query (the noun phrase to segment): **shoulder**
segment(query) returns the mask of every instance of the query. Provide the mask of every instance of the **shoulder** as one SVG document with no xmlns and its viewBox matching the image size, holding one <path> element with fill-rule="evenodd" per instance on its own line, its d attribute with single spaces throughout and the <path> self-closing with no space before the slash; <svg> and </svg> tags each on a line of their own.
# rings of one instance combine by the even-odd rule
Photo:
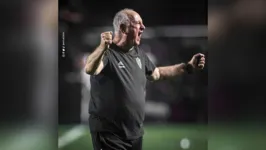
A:
<svg viewBox="0 0 266 150">
<path fill-rule="evenodd" d="M 107 50 L 106 49 L 104 56 L 108 58 L 108 59 L 112 59 L 112 56 L 115 55 L 116 51 L 110 48 Z"/>
</svg>

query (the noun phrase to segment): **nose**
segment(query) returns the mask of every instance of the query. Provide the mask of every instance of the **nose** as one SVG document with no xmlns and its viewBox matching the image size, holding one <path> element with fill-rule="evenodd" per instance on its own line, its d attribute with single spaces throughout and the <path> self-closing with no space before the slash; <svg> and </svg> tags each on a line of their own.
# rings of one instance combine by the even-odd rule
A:
<svg viewBox="0 0 266 150">
<path fill-rule="evenodd" d="M 142 30 L 146 29 L 145 28 L 144 24 L 142 24 L 140 29 Z"/>
</svg>

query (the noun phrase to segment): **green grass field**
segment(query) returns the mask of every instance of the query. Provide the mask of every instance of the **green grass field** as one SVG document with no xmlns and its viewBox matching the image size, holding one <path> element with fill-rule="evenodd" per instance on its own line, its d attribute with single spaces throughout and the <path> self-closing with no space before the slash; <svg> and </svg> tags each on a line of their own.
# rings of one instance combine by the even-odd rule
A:
<svg viewBox="0 0 266 150">
<path fill-rule="evenodd" d="M 191 150 L 206 150 L 207 148 L 207 141 L 206 132 L 204 128 L 203 127 L 187 126 L 165 125 L 147 125 L 145 128 L 145 132 L 143 144 L 143 150 L 182 150 L 181 146 L 181 142 L 183 148 L 188 148 Z M 90 134 L 88 130 L 86 130 L 86 133 L 82 136 L 76 140 L 61 148 L 61 150 L 92 150 L 92 146 Z M 71 129 L 71 126 L 61 126 L 59 129 L 59 137 L 63 135 L 64 133 L 70 129 Z"/>
<path fill-rule="evenodd" d="M 183 125 L 145 125 L 145 132 L 143 144 L 143 150 L 185 150 L 183 149 L 192 150 L 265 150 L 266 144 L 266 136 L 259 131 L 249 129 L 247 133 L 245 129 L 236 128 L 230 129 L 211 129 L 203 126 Z M 62 150 L 93 150 L 92 147 L 89 130 L 85 128 L 85 134 L 61 148 L 58 149 Z M 59 131 L 59 137 L 63 135 L 67 131 L 73 127 L 70 126 L 60 126 Z"/>
</svg>

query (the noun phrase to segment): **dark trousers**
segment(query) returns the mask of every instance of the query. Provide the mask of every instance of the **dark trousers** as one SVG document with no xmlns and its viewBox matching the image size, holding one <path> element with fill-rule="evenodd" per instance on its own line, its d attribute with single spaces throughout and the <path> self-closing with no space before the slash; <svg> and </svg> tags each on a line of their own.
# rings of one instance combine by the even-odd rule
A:
<svg viewBox="0 0 266 150">
<path fill-rule="evenodd" d="M 92 139 L 93 147 L 94 150 L 142 150 L 142 137 L 139 138 L 134 140 L 128 140 L 122 139 L 119 137 L 111 133 L 107 132 L 92 132 L 91 135 Z"/>
</svg>

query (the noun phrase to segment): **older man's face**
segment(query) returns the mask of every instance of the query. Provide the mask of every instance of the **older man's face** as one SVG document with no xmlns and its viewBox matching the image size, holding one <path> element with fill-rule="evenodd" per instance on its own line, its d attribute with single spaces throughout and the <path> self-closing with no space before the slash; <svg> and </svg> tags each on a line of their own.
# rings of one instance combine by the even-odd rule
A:
<svg viewBox="0 0 266 150">
<path fill-rule="evenodd" d="M 131 23 L 129 27 L 128 37 L 130 41 L 131 39 L 134 45 L 139 45 L 140 43 L 141 37 L 143 32 L 145 28 L 144 24 L 143 23 L 142 19 L 138 13 L 134 12 L 132 12 L 131 14 L 130 12 L 131 19 Z"/>
</svg>

